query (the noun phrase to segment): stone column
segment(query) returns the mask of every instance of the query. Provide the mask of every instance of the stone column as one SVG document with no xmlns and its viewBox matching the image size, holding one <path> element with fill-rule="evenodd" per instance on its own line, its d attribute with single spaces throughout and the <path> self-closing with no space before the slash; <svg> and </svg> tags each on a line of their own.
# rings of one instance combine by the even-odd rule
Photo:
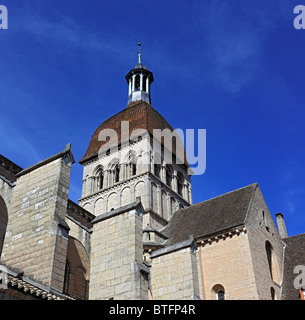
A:
<svg viewBox="0 0 305 320">
<path fill-rule="evenodd" d="M 130 77 L 129 79 L 129 94 L 128 92 L 129 96 L 131 93 L 132 85 L 132 81 Z"/>
<path fill-rule="evenodd" d="M 114 171 L 110 169 L 109 170 L 108 183 L 108 187 L 109 187 L 113 186 L 114 182 Z"/>
<path fill-rule="evenodd" d="M 123 164 L 119 164 L 120 171 L 119 174 L 119 180 L 120 182 L 124 180 L 124 164 L 122 163 Z"/>
<path fill-rule="evenodd" d="M 184 183 L 183 186 L 183 193 L 182 191 L 183 197 L 184 199 L 189 202 L 188 199 L 188 187 L 186 183 Z"/>
<path fill-rule="evenodd" d="M 124 181 L 128 179 L 127 176 L 127 163 L 123 163 L 122 166 L 123 174 L 122 172 L 123 178 Z"/>
<path fill-rule="evenodd" d="M 135 90 L 135 76 L 137 75 L 133 74 L 132 77 L 132 92 L 136 91 Z"/>
<path fill-rule="evenodd" d="M 140 77 L 140 89 L 142 92 L 143 88 L 143 75 L 141 72 Z"/>
<path fill-rule="evenodd" d="M 146 183 L 147 197 L 147 208 L 145 208 L 146 209 L 148 208 L 150 210 L 152 209 L 151 188 L 151 182 L 147 177 Z"/>
<path fill-rule="evenodd" d="M 155 174 L 154 161 L 154 160 L 153 156 L 149 157 L 151 158 L 151 166 L 150 164 L 151 169 L 150 170 L 152 174 Z"/>
<path fill-rule="evenodd" d="M 163 213 L 162 198 L 162 190 L 160 185 L 157 186 L 158 198 L 158 214 L 163 217 Z"/>
<path fill-rule="evenodd" d="M 177 175 L 174 173 L 172 177 L 172 188 L 177 194 L 178 190 L 177 179 Z"/>
<path fill-rule="evenodd" d="M 193 204 L 192 195 L 192 188 L 190 184 L 189 187 L 189 201 L 191 205 Z"/>
<path fill-rule="evenodd" d="M 104 187 L 102 188 L 107 188 L 108 186 L 109 172 L 109 170 L 105 170 L 104 173 Z"/>
<path fill-rule="evenodd" d="M 91 181 L 90 177 L 87 177 L 86 180 L 86 196 L 90 194 L 91 190 Z"/>
<path fill-rule="evenodd" d="M 148 151 L 146 152 L 144 152 L 141 158 L 141 168 L 139 168 L 139 171 L 142 172 L 146 172 L 151 170 L 150 156 L 150 152 Z"/>
<path fill-rule="evenodd" d="M 82 182 L 82 196 L 83 198 L 86 194 L 86 179 L 83 179 Z"/>
<path fill-rule="evenodd" d="M 93 191 L 94 187 L 94 178 L 95 177 L 91 176 L 89 178 L 89 194 L 91 194 L 95 191 Z"/>
<path fill-rule="evenodd" d="M 161 165 L 161 172 L 160 176 L 162 181 L 166 184 L 166 169 L 164 165 Z"/>
<path fill-rule="evenodd" d="M 147 76 L 146 81 L 146 92 L 149 93 L 149 76 Z"/>
</svg>

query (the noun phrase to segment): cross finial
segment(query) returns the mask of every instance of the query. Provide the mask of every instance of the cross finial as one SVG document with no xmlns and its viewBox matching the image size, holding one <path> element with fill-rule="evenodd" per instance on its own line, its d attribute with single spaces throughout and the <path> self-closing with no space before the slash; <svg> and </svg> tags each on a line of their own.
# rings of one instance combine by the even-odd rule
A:
<svg viewBox="0 0 305 320">
<path fill-rule="evenodd" d="M 139 47 L 138 56 L 139 60 L 138 63 L 141 63 L 141 55 L 142 49 L 141 48 L 141 44 L 139 41 L 137 42 Z"/>
</svg>

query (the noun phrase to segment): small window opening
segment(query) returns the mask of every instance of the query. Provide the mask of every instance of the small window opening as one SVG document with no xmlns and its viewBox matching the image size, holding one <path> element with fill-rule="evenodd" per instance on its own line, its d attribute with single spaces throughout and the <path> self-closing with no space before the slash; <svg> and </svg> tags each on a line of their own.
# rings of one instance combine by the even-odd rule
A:
<svg viewBox="0 0 305 320">
<path fill-rule="evenodd" d="M 160 177 L 160 166 L 158 164 L 154 164 L 154 173 L 159 179 Z"/>
<path fill-rule="evenodd" d="M 135 91 L 139 91 L 140 89 L 140 75 L 136 75 L 135 80 Z"/>
<path fill-rule="evenodd" d="M 137 167 L 136 163 L 132 163 L 132 174 L 133 176 L 137 174 Z"/>
<path fill-rule="evenodd" d="M 225 300 L 225 294 L 223 290 L 219 290 L 217 293 L 217 300 Z"/>
<path fill-rule="evenodd" d="M 171 182 L 172 178 L 169 170 L 167 168 L 166 170 L 166 183 L 170 188 L 171 186 Z"/>
<path fill-rule="evenodd" d="M 99 176 L 99 189 L 103 189 L 104 179 L 104 175 L 102 171 Z"/>
<path fill-rule="evenodd" d="M 116 183 L 119 182 L 120 176 L 120 168 L 118 164 L 115 168 L 115 181 Z"/>
<path fill-rule="evenodd" d="M 143 91 L 147 92 L 146 85 L 146 78 L 147 80 L 146 76 L 143 76 L 143 87 L 142 85 Z"/>
</svg>

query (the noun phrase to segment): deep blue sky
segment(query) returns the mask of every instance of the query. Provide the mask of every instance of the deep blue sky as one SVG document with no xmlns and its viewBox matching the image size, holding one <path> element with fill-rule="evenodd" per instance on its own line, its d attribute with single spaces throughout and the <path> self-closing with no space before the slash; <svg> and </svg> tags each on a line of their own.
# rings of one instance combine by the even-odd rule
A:
<svg viewBox="0 0 305 320">
<path fill-rule="evenodd" d="M 142 60 L 154 74 L 155 81 L 152 86 L 152 106 L 163 115 L 175 129 L 207 129 L 207 168 L 205 173 L 192 179 L 194 204 L 258 181 L 271 213 L 283 212 L 289 235 L 305 232 L 305 138 L 304 134 L 305 104 L 305 30 L 296 30 L 293 26 L 295 5 L 304 4 L 301 0 L 215 0 L 135 1 L 21 0 L 0 0 L 0 4 L 7 6 L 9 14 L 9 30 L 0 30 L 0 134 L 1 138 L 0 153 L 24 168 L 63 150 L 70 141 L 76 162 L 73 166 L 69 198 L 77 202 L 81 194 L 82 167 L 78 162 L 85 153 L 92 135 L 100 123 L 126 107 L 128 88 L 124 76 L 137 62 L 137 40 L 142 43 L 143 53 Z"/>
</svg>

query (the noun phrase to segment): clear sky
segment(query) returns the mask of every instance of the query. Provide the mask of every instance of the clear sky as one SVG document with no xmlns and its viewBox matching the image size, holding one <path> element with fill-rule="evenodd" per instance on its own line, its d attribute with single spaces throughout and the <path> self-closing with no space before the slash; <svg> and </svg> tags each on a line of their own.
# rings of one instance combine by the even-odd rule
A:
<svg viewBox="0 0 305 320">
<path fill-rule="evenodd" d="M 304 134 L 305 104 L 305 30 L 296 30 L 293 25 L 295 5 L 305 4 L 300 0 L 218 0 L 126 1 L 30 0 L 0 0 L 8 9 L 8 30 L 0 30 L 0 153 L 24 168 L 63 150 L 70 141 L 76 162 L 73 166 L 69 198 L 76 202 L 81 196 L 82 167 L 78 162 L 85 153 L 92 135 L 100 123 L 126 107 L 128 90 L 125 76 L 137 62 L 137 40 L 143 44 L 142 61 L 154 74 L 155 81 L 152 85 L 152 106 L 165 117 L 175 129 L 207 129 L 207 165 L 205 174 L 192 178 L 194 204 L 255 182 L 259 184 L 271 213 L 283 212 L 289 236 L 305 232 L 305 138 Z"/>
</svg>

